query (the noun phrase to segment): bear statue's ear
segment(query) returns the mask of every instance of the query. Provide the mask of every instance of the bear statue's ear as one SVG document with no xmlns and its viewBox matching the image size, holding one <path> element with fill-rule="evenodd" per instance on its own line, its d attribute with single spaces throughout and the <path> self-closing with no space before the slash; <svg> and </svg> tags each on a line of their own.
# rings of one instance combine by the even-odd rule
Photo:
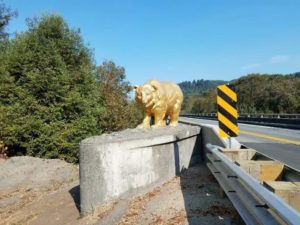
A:
<svg viewBox="0 0 300 225">
<path fill-rule="evenodd" d="M 159 81 L 155 80 L 151 80 L 150 83 L 152 87 L 156 90 L 158 90 L 160 88 L 160 84 Z"/>
</svg>

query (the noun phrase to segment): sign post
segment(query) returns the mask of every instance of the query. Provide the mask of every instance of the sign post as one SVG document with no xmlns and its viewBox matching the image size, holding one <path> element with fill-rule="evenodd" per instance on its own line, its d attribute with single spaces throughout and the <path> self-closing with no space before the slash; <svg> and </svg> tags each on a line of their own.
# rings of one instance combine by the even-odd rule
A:
<svg viewBox="0 0 300 225">
<path fill-rule="evenodd" d="M 237 120 L 238 116 L 237 109 L 237 95 L 235 91 L 235 88 L 231 85 L 220 85 L 217 89 L 217 100 L 218 110 L 219 132 L 219 136 L 223 138 L 228 138 L 229 146 L 230 149 L 232 147 L 232 143 L 231 137 L 237 137 L 239 133 L 238 128 Z"/>
</svg>

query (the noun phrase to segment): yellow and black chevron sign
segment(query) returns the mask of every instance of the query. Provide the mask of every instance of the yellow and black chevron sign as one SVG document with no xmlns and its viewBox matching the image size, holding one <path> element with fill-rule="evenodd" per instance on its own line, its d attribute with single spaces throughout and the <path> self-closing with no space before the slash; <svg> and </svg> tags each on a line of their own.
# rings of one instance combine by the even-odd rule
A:
<svg viewBox="0 0 300 225">
<path fill-rule="evenodd" d="M 219 129 L 219 133 L 220 137 L 224 137 L 225 138 L 230 137 L 234 137 L 238 136 L 238 130 L 237 119 L 238 115 L 236 106 L 237 104 L 237 95 L 233 86 L 229 85 L 220 85 L 217 89 L 217 97 L 218 113 Z"/>
</svg>

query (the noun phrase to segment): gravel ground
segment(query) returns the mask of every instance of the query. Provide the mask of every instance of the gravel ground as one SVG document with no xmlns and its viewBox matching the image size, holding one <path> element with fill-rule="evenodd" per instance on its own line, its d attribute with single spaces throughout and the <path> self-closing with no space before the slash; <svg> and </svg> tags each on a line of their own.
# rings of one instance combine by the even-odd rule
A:
<svg viewBox="0 0 300 225">
<path fill-rule="evenodd" d="M 2 159 L 0 161 L 0 224 L 33 224 L 35 220 L 42 216 L 44 212 L 48 212 L 50 221 L 54 219 L 51 215 L 50 211 L 48 211 L 51 207 L 55 208 L 63 202 L 69 201 L 72 205 L 71 208 L 75 209 L 73 217 L 78 218 L 79 214 L 72 196 L 68 191 L 79 185 L 78 176 L 78 166 L 76 165 L 70 164 L 58 159 L 43 159 L 23 156 L 21 157 L 13 157 L 6 160 Z M 39 224 L 46 224 L 44 223 L 36 223 Z"/>
<path fill-rule="evenodd" d="M 60 186 L 62 184 L 69 183 L 75 180 L 78 180 L 78 166 L 71 164 L 65 162 L 65 161 L 57 159 L 43 159 L 31 157 L 23 156 L 21 157 L 13 157 L 6 160 L 1 160 L 0 163 L 1 172 L 0 175 L 0 190 L 8 193 L 16 191 L 20 187 L 28 189 L 37 190 L 55 189 L 56 186 Z"/>
<path fill-rule="evenodd" d="M 0 159 L 0 224 L 41 225 L 45 224 L 50 225 L 80 225 L 87 224 L 108 225 L 112 224 L 125 225 L 133 224 L 136 225 L 179 225 L 187 224 L 191 225 L 206 224 L 242 224 L 237 215 L 235 210 L 227 198 L 220 198 L 219 193 L 219 187 L 205 165 L 200 165 L 190 168 L 184 172 L 182 176 L 176 177 L 151 191 L 132 199 L 120 199 L 105 206 L 92 214 L 84 217 L 80 217 L 79 206 L 79 180 L 78 175 L 79 169 L 77 165 L 70 164 L 58 159 L 53 159 L 49 160 L 30 157 L 13 157 L 6 160 Z"/>
<path fill-rule="evenodd" d="M 180 177 L 176 177 L 161 186 L 154 189 L 154 190 L 132 200 L 129 204 L 128 210 L 118 223 L 118 225 L 140 224 L 149 225 L 192 225 L 237 224 L 243 224 L 234 208 L 228 199 L 220 197 L 220 188 L 206 166 L 202 164 L 190 168 L 183 173 Z"/>
</svg>

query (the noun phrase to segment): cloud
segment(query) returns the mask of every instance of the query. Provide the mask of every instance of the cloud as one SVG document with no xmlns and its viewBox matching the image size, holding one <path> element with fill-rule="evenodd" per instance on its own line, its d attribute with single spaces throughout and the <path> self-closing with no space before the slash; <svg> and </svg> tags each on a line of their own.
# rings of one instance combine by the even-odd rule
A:
<svg viewBox="0 0 300 225">
<path fill-rule="evenodd" d="M 287 55 L 275 55 L 277 56 L 272 56 L 270 60 L 270 63 L 276 64 L 274 63 L 280 63 L 288 61 L 290 57 Z"/>
<path fill-rule="evenodd" d="M 261 64 L 255 63 L 253 64 L 249 64 L 243 67 L 241 68 L 245 70 L 256 68 L 261 66 Z"/>
<path fill-rule="evenodd" d="M 276 55 L 272 56 L 269 60 L 269 63 L 274 64 L 287 62 L 290 58 L 290 56 L 288 55 Z M 249 70 L 264 66 L 266 66 L 268 62 L 266 60 L 265 62 L 259 63 L 254 63 L 246 65 L 241 68 L 244 70 Z"/>
</svg>

